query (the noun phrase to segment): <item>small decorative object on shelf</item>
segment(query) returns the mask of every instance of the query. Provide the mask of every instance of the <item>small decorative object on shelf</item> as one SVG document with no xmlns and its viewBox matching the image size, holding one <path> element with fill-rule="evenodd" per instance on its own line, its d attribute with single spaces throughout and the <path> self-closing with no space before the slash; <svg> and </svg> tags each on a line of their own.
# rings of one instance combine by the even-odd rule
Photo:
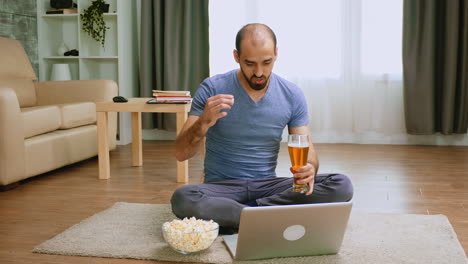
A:
<svg viewBox="0 0 468 264">
<path fill-rule="evenodd" d="M 71 0 L 50 0 L 50 3 L 51 9 L 47 10 L 45 14 L 70 14 L 77 13 L 77 5 Z"/>
<path fill-rule="evenodd" d="M 104 0 L 94 0 L 88 8 L 86 8 L 80 16 L 82 23 L 82 27 L 83 31 L 89 34 L 92 38 L 101 43 L 102 47 L 104 47 L 106 30 L 110 28 L 106 26 L 104 19 L 103 14 L 109 11 L 109 4 L 106 4 Z"/>
<path fill-rule="evenodd" d="M 71 74 L 70 69 L 68 64 L 53 64 L 51 73 L 50 80 L 54 81 L 58 81 L 71 80 Z"/>
<path fill-rule="evenodd" d="M 63 42 L 62 42 L 57 51 L 57 55 L 60 56 L 64 56 L 65 52 L 67 52 L 69 49 L 65 43 Z"/>
<path fill-rule="evenodd" d="M 79 51 L 75 49 L 73 49 L 64 53 L 64 56 L 79 56 Z"/>
<path fill-rule="evenodd" d="M 74 6 L 73 0 L 50 0 L 50 6 L 53 8 L 59 9 L 68 8 L 73 8 Z"/>
</svg>

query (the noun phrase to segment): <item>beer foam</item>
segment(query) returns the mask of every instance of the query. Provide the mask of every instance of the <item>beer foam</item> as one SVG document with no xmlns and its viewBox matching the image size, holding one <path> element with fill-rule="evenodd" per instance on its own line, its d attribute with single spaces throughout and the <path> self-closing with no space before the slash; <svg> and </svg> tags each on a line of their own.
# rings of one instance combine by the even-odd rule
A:
<svg viewBox="0 0 468 264">
<path fill-rule="evenodd" d="M 305 141 L 307 142 L 292 143 L 288 143 L 288 147 L 292 147 L 301 148 L 309 147 L 309 142 Z"/>
</svg>

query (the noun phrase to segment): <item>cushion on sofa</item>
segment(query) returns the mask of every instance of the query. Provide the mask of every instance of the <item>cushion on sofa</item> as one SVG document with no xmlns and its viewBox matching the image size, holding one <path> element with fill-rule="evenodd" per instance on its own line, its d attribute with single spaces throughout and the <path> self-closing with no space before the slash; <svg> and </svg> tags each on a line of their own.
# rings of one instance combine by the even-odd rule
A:
<svg viewBox="0 0 468 264">
<path fill-rule="evenodd" d="M 61 104 L 57 106 L 60 108 L 61 116 L 61 124 L 60 129 L 67 129 L 85 125 L 93 124 L 96 123 L 96 108 L 95 103 L 91 102 L 83 102 L 79 103 Z"/>
<path fill-rule="evenodd" d="M 0 67 L 0 76 L 5 77 L 13 77 L 21 79 L 26 79 L 30 81 L 37 79 L 34 71 L 27 55 L 21 44 L 18 40 L 8 38 L 0 37 L 0 56 L 1 60 Z"/>
<path fill-rule="evenodd" d="M 33 107 L 21 108 L 24 126 L 24 138 L 29 138 L 41 134 L 57 130 L 61 125 L 61 116 L 59 107 L 54 105 L 50 106 L 39 106 Z"/>
</svg>

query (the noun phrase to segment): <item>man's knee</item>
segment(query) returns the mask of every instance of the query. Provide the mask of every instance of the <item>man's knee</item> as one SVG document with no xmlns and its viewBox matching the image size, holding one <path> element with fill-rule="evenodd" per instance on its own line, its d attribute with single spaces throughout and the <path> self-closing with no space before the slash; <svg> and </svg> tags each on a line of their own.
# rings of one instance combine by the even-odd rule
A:
<svg viewBox="0 0 468 264">
<path fill-rule="evenodd" d="M 336 174 L 332 176 L 332 180 L 334 183 L 334 187 L 333 198 L 334 202 L 344 202 L 349 201 L 352 199 L 353 195 L 353 186 L 351 181 L 346 175 L 340 174 Z"/>
<path fill-rule="evenodd" d="M 194 216 L 194 201 L 196 200 L 194 196 L 197 195 L 197 191 L 195 190 L 194 185 L 185 185 L 176 189 L 171 198 L 171 204 L 173 213 L 179 218 L 190 217 Z"/>
</svg>

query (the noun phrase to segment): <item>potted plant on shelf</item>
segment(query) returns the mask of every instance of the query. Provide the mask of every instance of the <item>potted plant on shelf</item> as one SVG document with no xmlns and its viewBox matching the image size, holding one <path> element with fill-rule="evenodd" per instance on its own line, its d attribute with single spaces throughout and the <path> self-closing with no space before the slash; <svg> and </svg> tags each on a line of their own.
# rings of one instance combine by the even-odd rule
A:
<svg viewBox="0 0 468 264">
<path fill-rule="evenodd" d="M 109 11 L 109 4 L 106 4 L 104 0 L 94 0 L 88 8 L 86 8 L 80 16 L 82 23 L 82 27 L 83 31 L 89 34 L 92 38 L 101 43 L 102 47 L 104 47 L 106 30 L 110 28 L 106 26 L 104 19 L 103 14 Z"/>
</svg>

